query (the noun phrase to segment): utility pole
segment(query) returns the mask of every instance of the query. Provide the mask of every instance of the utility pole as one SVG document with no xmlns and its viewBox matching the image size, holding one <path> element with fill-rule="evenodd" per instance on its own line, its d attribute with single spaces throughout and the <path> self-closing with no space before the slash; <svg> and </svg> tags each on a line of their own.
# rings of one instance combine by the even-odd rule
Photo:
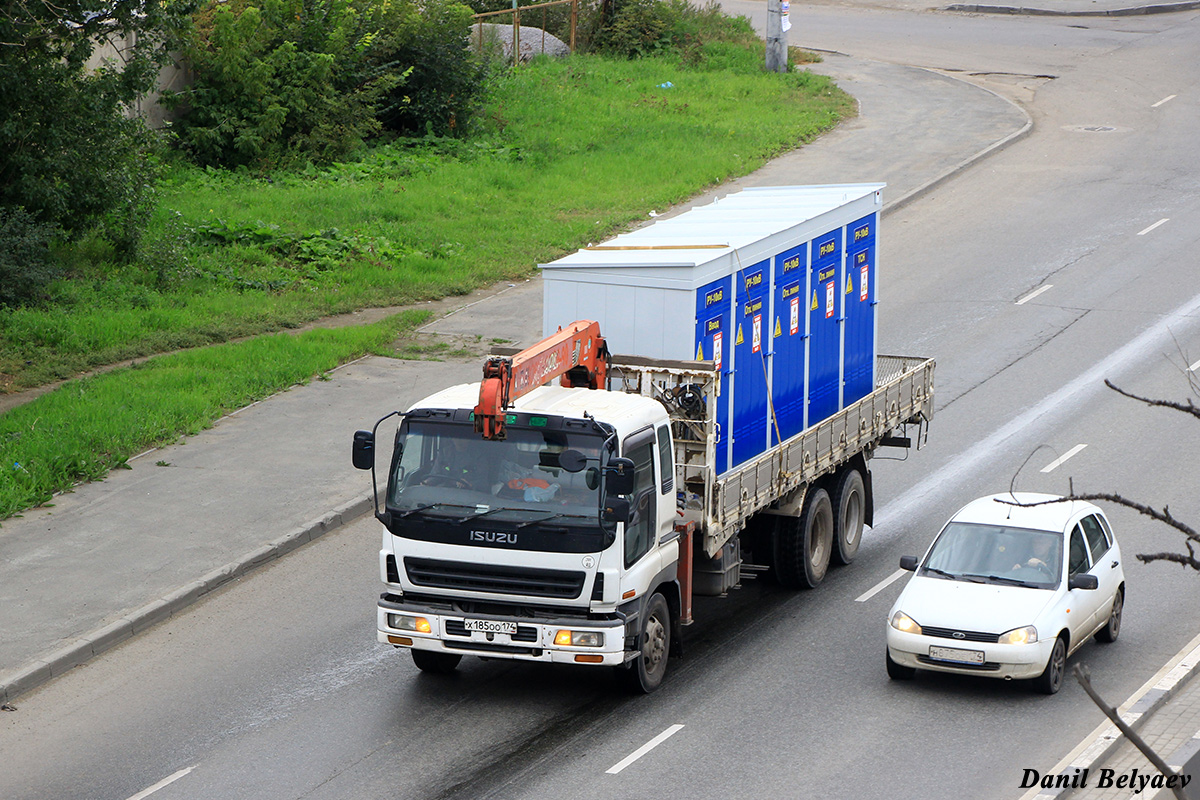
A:
<svg viewBox="0 0 1200 800">
<path fill-rule="evenodd" d="M 789 0 L 767 0 L 768 8 L 766 33 L 765 66 L 767 70 L 781 73 L 787 71 L 788 52 L 787 31 L 790 27 L 790 22 L 788 18 Z"/>
</svg>

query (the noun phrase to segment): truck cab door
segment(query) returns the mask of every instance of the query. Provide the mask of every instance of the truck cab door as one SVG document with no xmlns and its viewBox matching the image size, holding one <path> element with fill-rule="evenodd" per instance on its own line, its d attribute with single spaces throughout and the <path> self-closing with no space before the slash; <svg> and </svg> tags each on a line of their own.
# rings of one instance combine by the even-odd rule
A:
<svg viewBox="0 0 1200 800">
<path fill-rule="evenodd" d="M 627 437 L 622 446 L 622 455 L 634 462 L 634 490 L 630 495 L 631 519 L 624 527 L 622 550 L 625 578 L 622 582 L 623 593 L 633 589 L 640 595 L 650 588 L 649 584 L 662 569 L 657 545 L 661 520 L 658 485 L 654 467 L 657 439 L 653 428 L 646 428 Z"/>
</svg>

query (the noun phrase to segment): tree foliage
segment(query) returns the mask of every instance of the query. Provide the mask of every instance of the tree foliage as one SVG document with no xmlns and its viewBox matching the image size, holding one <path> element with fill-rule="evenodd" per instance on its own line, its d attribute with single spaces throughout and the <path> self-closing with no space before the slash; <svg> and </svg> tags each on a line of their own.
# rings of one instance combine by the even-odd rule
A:
<svg viewBox="0 0 1200 800">
<path fill-rule="evenodd" d="M 186 1 L 169 3 L 153 0 L 115 0 L 102 4 L 66 0 L 55 4 L 24 0 L 0 3 L 0 208 L 7 209 L 4 228 L 10 236 L 23 224 L 35 225 L 27 241 L 41 238 L 48 226 L 71 238 L 99 230 L 122 254 L 130 255 L 145 225 L 150 208 L 153 177 L 147 155 L 153 143 L 141 121 L 127 116 L 126 107 L 152 88 L 161 64 L 165 62 L 173 31 L 188 10 Z M 100 45 L 113 44 L 118 57 L 96 66 L 93 59 Z"/>
</svg>

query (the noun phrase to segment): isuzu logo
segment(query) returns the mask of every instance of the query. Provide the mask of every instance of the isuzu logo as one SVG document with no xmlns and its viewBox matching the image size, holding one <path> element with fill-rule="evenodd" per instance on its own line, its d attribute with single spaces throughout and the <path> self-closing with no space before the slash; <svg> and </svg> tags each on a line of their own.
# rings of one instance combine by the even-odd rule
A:
<svg viewBox="0 0 1200 800">
<path fill-rule="evenodd" d="M 504 532 L 471 530 L 469 533 L 469 540 L 473 542 L 483 542 L 497 544 L 510 544 L 515 545 L 517 542 L 517 534 Z"/>
</svg>

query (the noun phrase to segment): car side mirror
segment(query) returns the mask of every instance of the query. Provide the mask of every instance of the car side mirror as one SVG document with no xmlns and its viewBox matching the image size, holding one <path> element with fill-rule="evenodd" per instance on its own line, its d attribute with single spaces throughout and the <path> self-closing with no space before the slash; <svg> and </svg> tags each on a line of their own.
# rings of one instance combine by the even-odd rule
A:
<svg viewBox="0 0 1200 800">
<path fill-rule="evenodd" d="M 607 522 L 618 522 L 628 524 L 632 516 L 632 509 L 630 503 L 626 498 L 613 496 L 606 499 L 602 513 L 602 519 Z"/>
<path fill-rule="evenodd" d="M 1094 590 L 1098 589 L 1098 579 L 1095 575 L 1087 574 L 1079 574 L 1070 577 L 1068 581 L 1068 589 Z"/>
<path fill-rule="evenodd" d="M 374 467 L 375 447 L 375 438 L 373 432 L 359 429 L 354 435 L 352 453 L 352 463 L 355 468 L 361 470 L 369 470 Z"/>
<path fill-rule="evenodd" d="M 906 556 L 901 556 L 899 564 L 901 569 L 908 571 L 914 571 L 918 568 L 919 560 L 917 556 L 908 555 Z"/>
</svg>

